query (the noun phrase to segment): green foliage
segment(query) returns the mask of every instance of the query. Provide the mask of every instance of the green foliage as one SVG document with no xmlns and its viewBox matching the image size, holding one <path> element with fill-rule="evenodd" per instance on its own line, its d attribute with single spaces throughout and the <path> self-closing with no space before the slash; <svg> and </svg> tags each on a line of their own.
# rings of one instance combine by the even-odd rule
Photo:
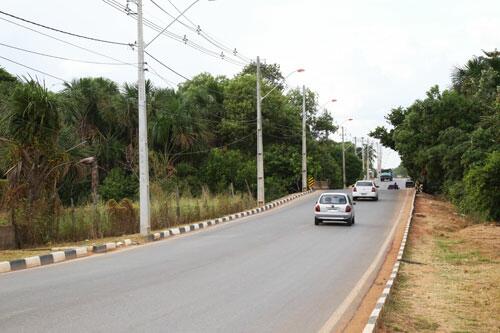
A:
<svg viewBox="0 0 500 333">
<path fill-rule="evenodd" d="M 500 188 L 498 181 L 498 153 L 500 149 L 500 60 L 497 53 L 485 53 L 486 57 L 473 57 L 465 66 L 457 68 L 452 75 L 453 88 L 440 92 L 437 86 L 432 87 L 424 100 L 418 100 L 408 107 L 393 109 L 386 118 L 393 128 L 377 127 L 370 135 L 379 138 L 383 144 L 398 151 L 402 159 L 402 163 L 410 176 L 424 185 L 424 190 L 431 193 L 444 193 L 463 211 L 474 215 L 481 219 L 499 219 L 498 207 Z"/>
<path fill-rule="evenodd" d="M 131 175 L 126 174 L 122 169 L 118 168 L 113 168 L 108 174 L 99 188 L 99 192 L 102 197 L 105 201 L 113 199 L 118 201 L 124 198 L 134 199 L 137 195 L 138 191 L 138 182 L 137 178 Z"/>
<path fill-rule="evenodd" d="M 463 194 L 460 201 L 460 206 L 465 212 L 483 219 L 491 219 L 496 221 L 500 220 L 500 157 L 500 151 L 496 151 L 487 155 L 483 165 L 474 165 L 466 174 L 463 183 L 464 183 Z"/>
<path fill-rule="evenodd" d="M 88 77 L 76 79 L 66 84 L 61 92 L 55 93 L 33 80 L 20 81 L 0 68 L 0 169 L 3 175 L 8 170 L 5 207 L 12 210 L 18 233 L 23 243 L 38 243 L 57 238 L 71 231 L 76 238 L 93 237 L 134 230 L 137 193 L 138 154 L 137 85 L 131 84 L 119 85 L 109 79 Z M 202 73 L 172 89 L 155 87 L 150 80 L 146 82 L 150 176 L 152 186 L 157 187 L 152 195 L 156 211 L 152 222 L 157 226 L 169 225 L 174 211 L 168 207 L 178 187 L 182 197 L 193 198 L 192 206 L 181 211 L 187 216 L 175 217 L 175 223 L 255 205 L 252 196 L 256 196 L 256 86 L 255 63 L 231 78 Z M 262 117 L 267 201 L 301 190 L 302 89 L 292 89 L 286 92 L 280 67 L 276 63 L 262 66 L 262 95 L 269 93 L 262 102 Z M 316 93 L 306 88 L 306 132 L 308 148 L 308 174 L 319 180 L 328 180 L 333 187 L 341 187 L 341 146 L 328 138 L 336 129 L 333 117 L 324 110 L 318 110 Z M 86 207 L 92 199 L 92 181 L 97 180 L 100 199 L 97 210 L 68 218 L 67 207 Z M 361 162 L 357 155 L 347 146 L 346 165 L 348 183 L 354 182 L 361 173 Z M 204 209 L 211 206 L 206 201 L 210 192 L 221 196 L 217 208 L 205 214 Z M 90 161 L 97 161 L 98 172 L 92 180 Z M 81 220 L 82 226 L 71 225 L 76 220 Z"/>
</svg>

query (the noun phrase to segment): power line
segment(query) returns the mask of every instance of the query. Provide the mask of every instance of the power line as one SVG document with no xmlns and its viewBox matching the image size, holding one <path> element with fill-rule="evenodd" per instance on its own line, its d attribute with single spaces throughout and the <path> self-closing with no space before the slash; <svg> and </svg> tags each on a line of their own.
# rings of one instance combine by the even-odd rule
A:
<svg viewBox="0 0 500 333">
<path fill-rule="evenodd" d="M 15 61 L 2 56 L 0 56 L 0 58 L 1 58 L 8 61 L 18 65 L 32 70 L 48 76 L 64 82 L 66 83 L 67 82 L 66 80 L 48 73 L 23 64 L 19 63 Z"/>
<path fill-rule="evenodd" d="M 74 33 L 47 26 L 36 22 L 32 21 L 7 13 L 3 11 L 0 11 L 0 14 L 2 14 L 24 22 L 57 32 L 75 37 L 81 38 L 98 42 L 106 43 L 110 44 L 127 46 L 134 47 L 134 44 L 128 43 L 118 42 L 100 39 L 98 38 L 81 35 Z"/>
<path fill-rule="evenodd" d="M 181 36 L 171 32 L 167 30 L 168 31 L 163 31 L 162 35 L 177 41 L 183 43 L 188 46 L 197 50 L 200 52 L 238 66 L 243 66 L 247 65 L 247 63 L 239 61 L 228 56 L 222 53 L 219 54 L 218 52 L 208 49 L 196 43 L 191 41 L 185 36 Z M 129 9 L 121 4 L 115 0 L 101 0 L 104 2 L 114 8 L 120 11 L 125 13 L 130 16 L 137 21 L 136 15 L 131 14 Z M 146 26 L 158 32 L 162 32 L 163 28 L 157 24 L 145 18 L 144 17 L 143 21 Z"/>
<path fill-rule="evenodd" d="M 255 135 L 256 131 L 253 131 L 253 132 L 232 142 L 216 147 L 212 147 L 208 149 L 204 150 L 197 151 L 191 152 L 183 152 L 171 154 L 174 156 L 189 155 L 190 155 L 209 152 L 215 149 L 219 149 L 236 144 L 245 140 L 249 138 L 250 137 Z"/>
<path fill-rule="evenodd" d="M 166 68 L 180 77 L 181 77 L 187 81 L 191 81 L 192 80 L 183 75 L 178 72 L 165 64 L 161 61 L 159 60 L 148 52 L 146 51 L 144 51 L 147 55 L 153 59 L 161 65 Z"/>
<path fill-rule="evenodd" d="M 84 63 L 92 64 L 105 65 L 127 65 L 129 64 L 121 63 L 97 62 L 78 59 L 67 58 L 48 54 L 30 50 L 2 43 L 0 43 L 0 45 L 6 47 L 17 50 L 22 51 L 29 53 L 47 57 L 52 58 L 69 61 Z"/>
<path fill-rule="evenodd" d="M 0 20 L 2 20 L 23 28 L 47 37 L 58 41 L 62 43 L 67 44 L 85 51 L 98 55 L 102 57 L 107 58 L 120 63 L 136 67 L 137 68 L 137 64 L 132 63 L 128 63 L 110 56 L 92 50 L 78 45 L 58 38 L 31 28 L 23 25 L 4 18 L 0 18 Z"/>
<path fill-rule="evenodd" d="M 201 27 L 192 21 L 170 0 L 167 1 L 174 7 L 176 11 L 188 21 L 192 26 L 192 27 L 188 25 L 182 21 L 178 19 L 177 22 L 178 22 L 190 30 L 198 34 L 199 35 L 211 44 L 215 46 L 224 51 L 231 53 L 235 56 L 246 62 L 250 62 L 250 58 L 246 57 L 237 51 L 236 48 L 233 49 L 229 47 L 218 41 L 207 33 L 202 30 Z M 154 0 L 150 0 L 154 5 L 171 18 L 175 18 L 176 17 L 168 12 Z"/>
</svg>

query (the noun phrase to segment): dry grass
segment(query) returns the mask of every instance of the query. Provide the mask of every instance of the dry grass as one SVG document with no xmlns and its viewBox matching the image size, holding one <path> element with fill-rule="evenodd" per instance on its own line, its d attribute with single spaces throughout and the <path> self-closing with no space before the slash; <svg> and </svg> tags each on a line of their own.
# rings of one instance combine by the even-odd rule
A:
<svg viewBox="0 0 500 333">
<path fill-rule="evenodd" d="M 493 225 L 473 225 L 470 221 L 456 213 L 451 204 L 426 195 L 418 195 L 416 205 L 416 212 L 409 238 L 405 259 L 414 263 L 403 263 L 393 291 L 385 308 L 378 332 L 500 332 L 500 228 Z"/>
</svg>

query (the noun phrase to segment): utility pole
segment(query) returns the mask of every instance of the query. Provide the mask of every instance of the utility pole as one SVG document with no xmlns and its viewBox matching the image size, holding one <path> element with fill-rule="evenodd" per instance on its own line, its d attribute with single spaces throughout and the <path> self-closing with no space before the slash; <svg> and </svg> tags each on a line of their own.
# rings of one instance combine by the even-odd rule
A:
<svg viewBox="0 0 500 333">
<path fill-rule="evenodd" d="M 302 190 L 303 192 L 307 191 L 308 186 L 307 181 L 307 158 L 306 135 L 306 92 L 305 85 L 303 85 L 303 95 L 302 118 Z"/>
<path fill-rule="evenodd" d="M 146 96 L 145 87 L 145 73 L 143 29 L 143 17 L 142 0 L 137 0 L 137 26 L 138 36 L 137 40 L 138 52 L 138 103 L 139 131 L 139 167 L 140 197 L 140 233 L 143 235 L 147 235 L 150 231 L 150 208 L 149 185 L 149 174 L 148 151 L 147 128 Z"/>
<path fill-rule="evenodd" d="M 365 172 L 365 159 L 364 142 L 364 137 L 361 137 L 361 151 L 362 167 L 362 173 L 364 176 Z"/>
<path fill-rule="evenodd" d="M 382 157 L 382 151 L 381 153 L 382 148 L 379 142 L 377 142 L 377 175 L 379 176 L 381 171 Z"/>
<path fill-rule="evenodd" d="M 263 206 L 265 202 L 264 183 L 263 151 L 262 134 L 262 123 L 261 104 L 262 100 L 261 95 L 261 89 L 260 85 L 261 81 L 260 64 L 260 59 L 257 55 L 256 64 L 256 70 L 257 68 L 256 79 L 257 83 L 256 84 L 257 108 L 257 200 L 258 206 Z"/>
<path fill-rule="evenodd" d="M 370 179 L 370 172 L 369 174 L 370 168 L 370 151 L 369 147 L 370 147 L 369 141 L 367 138 L 366 149 L 366 178 L 367 180 Z"/>
<path fill-rule="evenodd" d="M 344 128 L 342 125 L 341 129 L 342 139 L 342 168 L 343 184 L 343 188 L 346 188 L 346 178 L 345 159 L 345 152 L 344 133 Z"/>
</svg>

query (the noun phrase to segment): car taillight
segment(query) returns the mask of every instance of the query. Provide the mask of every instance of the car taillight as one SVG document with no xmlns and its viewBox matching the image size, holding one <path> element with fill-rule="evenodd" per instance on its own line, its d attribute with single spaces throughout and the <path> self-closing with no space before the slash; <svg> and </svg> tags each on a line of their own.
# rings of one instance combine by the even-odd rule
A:
<svg viewBox="0 0 500 333">
<path fill-rule="evenodd" d="M 347 205 L 345 211 L 346 212 L 351 212 L 352 208 L 350 205 Z"/>
<path fill-rule="evenodd" d="M 357 191 L 356 187 L 353 187 L 352 191 L 355 192 Z"/>
<path fill-rule="evenodd" d="M 374 187 L 373 186 L 371 191 L 373 192 L 376 192 L 376 188 Z"/>
<path fill-rule="evenodd" d="M 320 206 L 318 203 L 315 207 L 315 211 L 318 212 L 320 212 Z"/>
</svg>

